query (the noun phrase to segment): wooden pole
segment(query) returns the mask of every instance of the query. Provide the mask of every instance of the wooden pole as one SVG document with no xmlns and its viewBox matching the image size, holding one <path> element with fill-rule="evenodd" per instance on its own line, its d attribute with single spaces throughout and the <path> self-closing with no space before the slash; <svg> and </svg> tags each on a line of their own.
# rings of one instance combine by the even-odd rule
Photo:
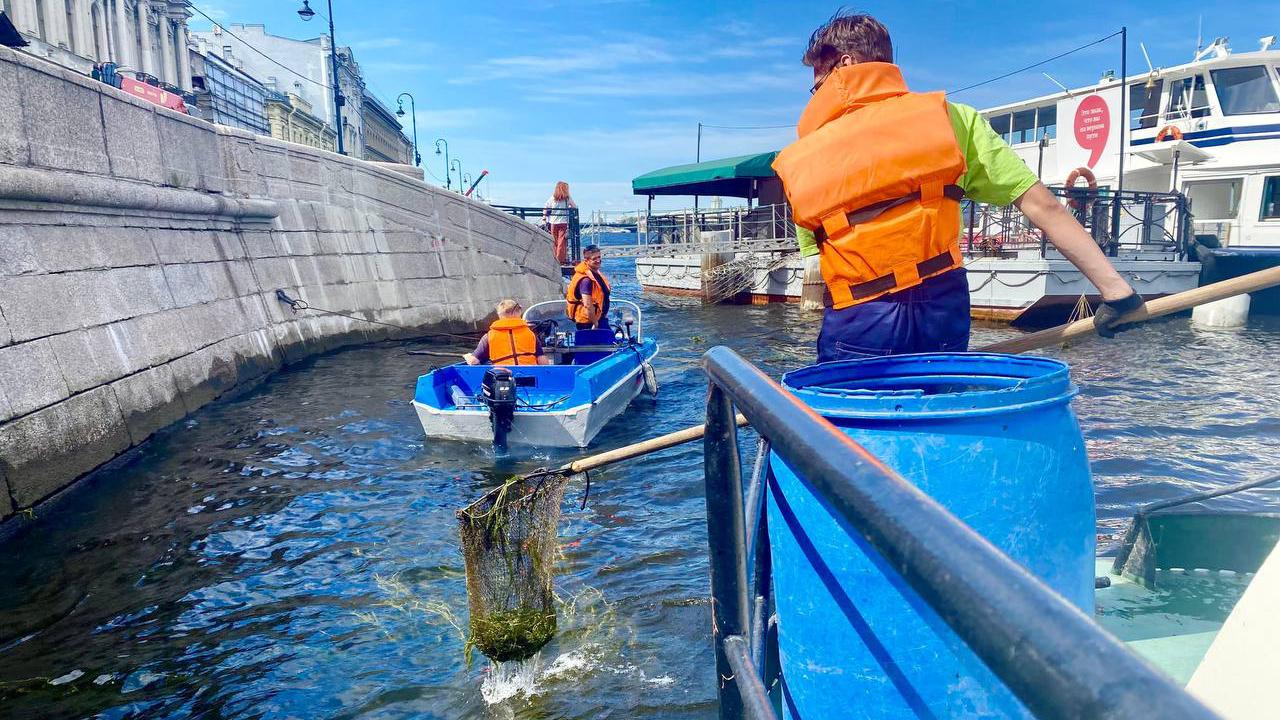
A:
<svg viewBox="0 0 1280 720">
<path fill-rule="evenodd" d="M 1269 288 L 1280 284 L 1280 266 L 1259 271 L 1146 302 L 1143 308 L 1122 317 L 1123 322 L 1135 323 L 1191 309 L 1203 304 Z M 1094 333 L 1093 319 L 1089 318 L 999 342 L 980 348 L 982 352 L 1019 353 L 1042 348 Z"/>
<path fill-rule="evenodd" d="M 698 425 L 678 431 L 577 460 L 561 467 L 561 470 L 571 473 L 580 473 L 606 465 L 640 456 L 702 438 L 705 434 L 705 425 Z M 737 426 L 742 427 L 748 424 L 746 418 L 740 414 L 736 414 Z"/>
</svg>

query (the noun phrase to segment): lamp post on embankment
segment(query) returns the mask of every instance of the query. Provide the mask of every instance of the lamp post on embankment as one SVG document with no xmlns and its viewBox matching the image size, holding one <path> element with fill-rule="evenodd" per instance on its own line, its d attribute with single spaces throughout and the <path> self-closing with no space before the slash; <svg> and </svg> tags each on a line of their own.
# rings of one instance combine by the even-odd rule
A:
<svg viewBox="0 0 1280 720">
<path fill-rule="evenodd" d="M 435 142 L 436 152 L 437 155 L 441 155 L 441 146 L 443 143 L 446 180 L 446 188 L 451 190 L 450 161 L 448 151 L 448 144 L 446 140 L 442 138 L 438 138 Z"/>
<path fill-rule="evenodd" d="M 460 186 L 459 191 L 460 193 L 465 186 L 463 182 L 463 171 L 460 159 L 455 157 L 452 161 L 451 167 L 456 170 L 459 178 Z"/>
<path fill-rule="evenodd" d="M 345 155 L 343 125 L 341 115 L 341 108 L 345 101 L 340 91 L 339 70 L 336 40 L 333 18 L 332 0 L 327 0 L 330 44 L 330 59 L 332 75 L 332 88 L 334 107 L 334 119 L 337 138 L 337 150 L 339 154 Z M 297 11 L 303 21 L 309 21 L 317 14 L 309 5 L 309 0 L 304 0 L 303 7 Z"/>
<path fill-rule="evenodd" d="M 408 92 L 403 92 L 397 97 L 398 109 L 396 113 L 397 117 L 404 117 L 403 102 L 403 98 L 407 96 L 410 100 L 411 106 L 410 114 L 413 131 L 414 160 L 415 166 L 421 166 L 421 157 L 419 151 L 417 132 L 416 113 L 416 103 L 412 94 Z"/>
</svg>

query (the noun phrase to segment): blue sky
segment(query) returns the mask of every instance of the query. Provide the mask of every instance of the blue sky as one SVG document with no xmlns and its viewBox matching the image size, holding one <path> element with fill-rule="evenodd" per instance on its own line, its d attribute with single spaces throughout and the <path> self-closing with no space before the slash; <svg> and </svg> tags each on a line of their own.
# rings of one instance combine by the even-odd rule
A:
<svg viewBox="0 0 1280 720">
<path fill-rule="evenodd" d="M 470 175 L 489 169 L 488 193 L 497 203 L 542 205 L 556 180 L 567 180 L 583 209 L 629 210 L 643 207 L 644 199 L 630 194 L 630 178 L 660 167 L 694 161 L 697 124 L 747 126 L 793 125 L 808 98 L 812 72 L 798 62 L 810 33 L 839 6 L 830 2 L 652 2 L 617 0 L 529 0 L 525 2 L 333 2 L 339 44 L 352 46 L 370 87 L 389 104 L 406 89 L 417 98 L 418 133 L 429 181 L 443 177 L 443 162 L 430 145 L 442 136 Z M 1206 41 L 1228 35 L 1235 51 L 1256 50 L 1258 36 L 1280 33 L 1280 5 L 1273 1 L 1207 2 L 960 2 L 874 2 L 855 6 L 878 17 L 889 29 L 910 87 L 917 90 L 956 89 L 1075 48 L 1128 25 L 1130 73 L 1147 70 L 1138 43 L 1143 41 L 1156 67 L 1186 63 L 1194 50 L 1200 13 Z M 1041 70 L 1070 86 L 1093 83 L 1105 69 L 1119 69 L 1120 49 L 1119 37 L 1038 69 L 952 97 L 980 108 L 1055 91 Z M 302 0 L 194 0 L 196 6 L 223 22 L 262 22 L 271 33 L 311 38 L 322 30 L 320 16 L 305 24 L 295 14 Z M 794 137 L 791 129 L 727 130 L 704 130 L 703 159 L 777 149 Z M 191 27 L 205 30 L 209 24 L 197 15 Z M 688 203 L 672 199 L 654 206 L 682 206 Z M 323 12 L 324 0 L 312 4 Z"/>
</svg>

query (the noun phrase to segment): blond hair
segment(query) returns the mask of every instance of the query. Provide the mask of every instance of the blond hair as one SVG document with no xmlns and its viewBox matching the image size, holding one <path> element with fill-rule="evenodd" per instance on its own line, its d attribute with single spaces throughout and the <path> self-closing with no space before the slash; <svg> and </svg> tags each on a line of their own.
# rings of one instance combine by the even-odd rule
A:
<svg viewBox="0 0 1280 720">
<path fill-rule="evenodd" d="M 567 200 L 570 199 L 570 193 L 568 184 L 564 181 L 560 181 L 555 184 L 553 195 L 553 199 L 559 201 Z"/>
<path fill-rule="evenodd" d="M 508 298 L 499 302 L 496 307 L 496 312 L 499 317 L 507 317 L 518 314 L 521 309 L 520 303 L 513 299 Z"/>
</svg>

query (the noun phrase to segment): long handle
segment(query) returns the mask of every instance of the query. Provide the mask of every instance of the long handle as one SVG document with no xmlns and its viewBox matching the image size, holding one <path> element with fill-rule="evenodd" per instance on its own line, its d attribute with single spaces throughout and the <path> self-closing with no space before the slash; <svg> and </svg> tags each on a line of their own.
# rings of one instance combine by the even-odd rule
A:
<svg viewBox="0 0 1280 720">
<path fill-rule="evenodd" d="M 1280 284 L 1280 266 L 1277 266 L 1146 302 L 1143 308 L 1124 316 L 1122 320 L 1126 322 L 1139 322 L 1187 310 L 1203 304 L 1269 288 Z M 979 350 L 986 352 L 1019 353 L 1051 346 L 1075 338 L 1095 333 L 1093 319 L 1084 319 L 988 345 Z"/>
<path fill-rule="evenodd" d="M 701 438 L 705 435 L 705 425 L 698 425 L 678 431 L 577 460 L 562 467 L 562 470 L 572 473 L 579 473 L 617 462 L 671 447 Z M 742 427 L 748 424 L 746 418 L 738 413 L 736 420 L 738 426 Z"/>
</svg>

